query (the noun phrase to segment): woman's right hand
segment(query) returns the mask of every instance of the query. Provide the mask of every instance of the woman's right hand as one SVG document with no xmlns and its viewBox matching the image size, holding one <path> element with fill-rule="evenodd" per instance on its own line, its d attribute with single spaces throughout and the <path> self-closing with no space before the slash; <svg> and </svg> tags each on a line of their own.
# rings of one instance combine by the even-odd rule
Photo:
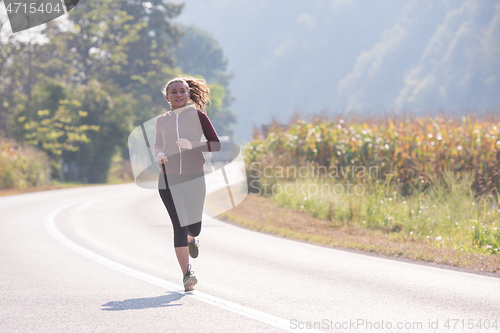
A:
<svg viewBox="0 0 500 333">
<path fill-rule="evenodd" d="M 164 153 L 159 153 L 156 157 L 158 163 L 163 164 L 168 160 Z"/>
</svg>

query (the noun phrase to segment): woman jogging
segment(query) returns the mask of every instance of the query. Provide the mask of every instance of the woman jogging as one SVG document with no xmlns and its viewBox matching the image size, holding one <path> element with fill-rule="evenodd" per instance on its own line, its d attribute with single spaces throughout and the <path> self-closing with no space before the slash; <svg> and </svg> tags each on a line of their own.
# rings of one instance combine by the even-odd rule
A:
<svg viewBox="0 0 500 333">
<path fill-rule="evenodd" d="M 198 241 L 194 239 L 200 234 L 201 229 L 203 208 L 206 192 L 204 173 L 204 160 L 203 151 L 220 151 L 220 140 L 209 119 L 205 112 L 205 107 L 210 101 L 210 91 L 204 80 L 188 77 L 179 77 L 168 82 L 161 91 L 171 106 L 171 110 L 157 117 L 155 125 L 155 136 L 154 151 L 160 167 L 160 171 L 158 183 L 159 193 L 171 219 L 173 227 L 175 252 L 183 274 L 183 280 L 185 291 L 192 291 L 197 282 L 189 263 L 189 256 L 195 259 L 198 255 Z M 186 104 L 191 100 L 196 108 Z M 206 141 L 201 141 L 202 135 L 206 137 Z"/>
</svg>

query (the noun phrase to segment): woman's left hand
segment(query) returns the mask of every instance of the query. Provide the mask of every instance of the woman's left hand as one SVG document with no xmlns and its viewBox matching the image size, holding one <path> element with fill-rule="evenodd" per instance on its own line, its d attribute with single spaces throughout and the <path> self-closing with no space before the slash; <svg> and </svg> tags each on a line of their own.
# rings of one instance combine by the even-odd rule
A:
<svg viewBox="0 0 500 333">
<path fill-rule="evenodd" d="M 190 141 L 184 138 L 180 138 L 176 143 L 177 143 L 179 147 L 188 149 L 192 149 L 192 145 Z"/>
</svg>

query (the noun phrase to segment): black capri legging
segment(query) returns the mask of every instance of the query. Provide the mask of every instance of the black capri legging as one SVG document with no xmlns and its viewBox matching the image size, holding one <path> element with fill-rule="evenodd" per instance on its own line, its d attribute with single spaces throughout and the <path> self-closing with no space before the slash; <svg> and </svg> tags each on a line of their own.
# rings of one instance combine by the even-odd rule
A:
<svg viewBox="0 0 500 333">
<path fill-rule="evenodd" d="M 201 231 L 203 207 L 206 194 L 206 189 L 204 173 L 200 173 L 189 175 L 164 175 L 160 171 L 159 176 L 158 187 L 160 196 L 167 210 L 172 222 L 174 237 L 174 247 L 179 247 L 188 246 L 187 235 L 194 237 L 198 236 Z"/>
</svg>

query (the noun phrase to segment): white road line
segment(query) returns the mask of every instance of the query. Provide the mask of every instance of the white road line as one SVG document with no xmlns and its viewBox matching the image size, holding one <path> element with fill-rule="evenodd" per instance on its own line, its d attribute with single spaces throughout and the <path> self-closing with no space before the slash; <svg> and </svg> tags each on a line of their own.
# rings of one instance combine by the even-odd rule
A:
<svg viewBox="0 0 500 333">
<path fill-rule="evenodd" d="M 290 326 L 290 321 L 276 316 L 253 309 L 228 301 L 197 291 L 185 293 L 182 286 L 170 282 L 144 273 L 113 261 L 95 253 L 73 242 L 60 232 L 55 223 L 55 218 L 61 211 L 84 201 L 77 201 L 72 203 L 61 206 L 49 212 L 44 218 L 44 224 L 49 233 L 57 240 L 64 245 L 82 255 L 101 264 L 120 272 L 169 290 L 218 307 L 279 328 L 291 332 L 323 332 L 316 330 L 308 330 L 292 329 Z"/>
</svg>

